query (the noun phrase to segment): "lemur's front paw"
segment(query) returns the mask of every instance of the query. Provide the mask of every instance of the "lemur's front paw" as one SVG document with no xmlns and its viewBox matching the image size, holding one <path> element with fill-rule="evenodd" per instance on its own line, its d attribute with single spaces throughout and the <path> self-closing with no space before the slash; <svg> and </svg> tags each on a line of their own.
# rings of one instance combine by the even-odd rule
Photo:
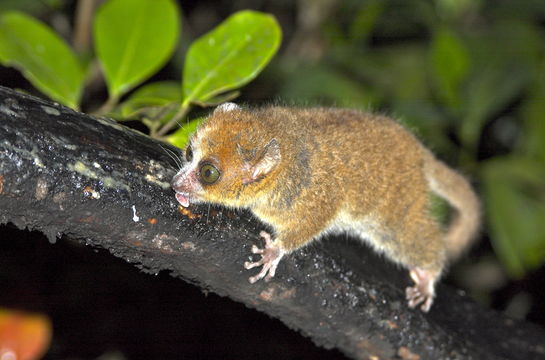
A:
<svg viewBox="0 0 545 360">
<path fill-rule="evenodd" d="M 426 270 L 416 267 L 410 270 L 410 275 L 415 283 L 415 286 L 406 288 L 406 298 L 408 301 L 408 306 L 413 308 L 421 304 L 421 311 L 428 312 L 433 302 L 435 295 L 434 287 L 436 276 Z"/>
<path fill-rule="evenodd" d="M 257 275 L 249 278 L 249 283 L 253 283 L 265 277 L 265 281 L 269 281 L 275 274 L 278 264 L 286 252 L 279 247 L 278 247 L 271 238 L 270 234 L 261 230 L 260 235 L 265 241 L 265 248 L 262 249 L 253 244 L 252 253 L 257 254 L 261 254 L 261 259 L 256 262 L 244 262 L 244 268 L 249 269 L 260 266 L 264 266 Z"/>
</svg>

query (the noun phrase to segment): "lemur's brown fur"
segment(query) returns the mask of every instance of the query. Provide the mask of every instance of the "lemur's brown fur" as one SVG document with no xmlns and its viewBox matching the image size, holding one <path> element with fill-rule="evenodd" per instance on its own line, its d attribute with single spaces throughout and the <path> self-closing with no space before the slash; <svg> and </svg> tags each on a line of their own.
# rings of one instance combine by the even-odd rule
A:
<svg viewBox="0 0 545 360">
<path fill-rule="evenodd" d="M 207 202 L 238 208 L 247 207 L 260 219 L 274 229 L 274 243 L 263 234 L 268 243 L 265 249 L 254 248 L 254 252 L 262 254 L 262 261 L 246 264 L 247 268 L 263 265 L 263 270 L 250 281 L 272 276 L 282 256 L 328 233 L 347 232 L 367 242 L 390 259 L 408 268 L 416 285 L 406 290 L 410 307 L 421 304 L 424 311 L 428 311 L 433 301 L 435 284 L 448 261 L 459 255 L 469 244 L 479 227 L 479 201 L 465 178 L 442 163 L 409 132 L 388 117 L 354 110 L 327 108 L 297 108 L 273 106 L 255 109 L 244 109 L 229 103 L 220 106 L 199 128 L 189 142 L 194 158 L 174 178 L 173 185 L 178 197 L 188 202 Z M 446 232 L 430 212 L 430 191 L 442 197 L 457 211 Z M 203 163 L 212 163 L 221 175 L 213 184 L 202 183 L 199 172 Z"/>
</svg>

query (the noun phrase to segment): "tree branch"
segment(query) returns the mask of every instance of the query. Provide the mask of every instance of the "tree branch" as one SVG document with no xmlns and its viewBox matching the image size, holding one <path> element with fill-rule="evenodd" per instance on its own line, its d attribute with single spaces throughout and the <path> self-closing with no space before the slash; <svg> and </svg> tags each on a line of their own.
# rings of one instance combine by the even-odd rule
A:
<svg viewBox="0 0 545 360">
<path fill-rule="evenodd" d="M 545 357 L 545 332 L 536 326 L 512 320 L 484 308 L 444 286 L 439 286 L 437 300 L 429 314 L 406 308 L 403 290 L 409 281 L 406 272 L 386 263 L 358 244 L 341 238 L 329 239 L 298 251 L 281 262 L 276 277 L 269 283 L 248 284 L 247 278 L 254 272 L 243 270 L 243 264 L 249 257 L 251 245 L 259 241 L 259 232 L 263 227 L 247 213 L 203 206 L 186 211 L 179 210 L 169 185 L 175 169 L 172 161 L 157 141 L 105 118 L 94 118 L 45 101 L 0 87 L 0 223 L 12 222 L 19 227 L 40 230 L 52 240 L 59 235 L 107 249 L 114 255 L 136 264 L 151 272 L 170 270 L 173 275 L 264 312 L 312 338 L 315 343 L 326 348 L 336 347 L 352 358 L 454 359 L 536 359 Z"/>
</svg>

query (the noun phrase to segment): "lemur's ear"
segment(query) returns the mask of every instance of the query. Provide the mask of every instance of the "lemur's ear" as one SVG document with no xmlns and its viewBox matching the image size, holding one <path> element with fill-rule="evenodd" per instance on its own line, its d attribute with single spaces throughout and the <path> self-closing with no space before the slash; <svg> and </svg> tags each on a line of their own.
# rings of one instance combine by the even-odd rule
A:
<svg viewBox="0 0 545 360">
<path fill-rule="evenodd" d="M 241 107 L 234 103 L 230 102 L 227 102 L 220 105 L 215 108 L 214 113 L 223 112 L 227 112 L 235 110 L 240 110 L 241 108 Z"/>
<path fill-rule="evenodd" d="M 250 169 L 250 177 L 244 180 L 244 183 L 247 184 L 254 182 L 266 176 L 280 163 L 281 157 L 280 147 L 278 141 L 273 138 L 264 148 L 258 158 L 254 165 Z"/>
</svg>

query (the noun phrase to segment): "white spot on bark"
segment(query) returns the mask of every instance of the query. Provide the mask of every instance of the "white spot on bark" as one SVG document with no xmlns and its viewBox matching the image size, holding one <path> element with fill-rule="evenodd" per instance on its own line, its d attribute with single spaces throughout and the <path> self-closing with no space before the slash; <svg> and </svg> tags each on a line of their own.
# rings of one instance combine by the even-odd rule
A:
<svg viewBox="0 0 545 360">
<path fill-rule="evenodd" d="M 133 217 L 133 221 L 135 222 L 139 222 L 140 220 L 141 219 L 137 216 L 136 209 L 135 205 L 132 205 Z"/>
<path fill-rule="evenodd" d="M 41 200 L 45 199 L 48 193 L 48 185 L 46 180 L 40 177 L 37 181 L 35 193 L 35 196 L 37 200 Z"/>
<path fill-rule="evenodd" d="M 18 118 L 25 118 L 25 115 L 26 116 L 24 112 L 20 112 L 18 111 L 23 109 L 21 107 L 18 103 L 16 99 L 12 98 L 7 98 L 5 99 L 4 99 L 2 104 L 0 104 L 0 112 L 1 112 L 8 116 Z"/>
<path fill-rule="evenodd" d="M 35 165 L 41 168 L 45 168 L 45 166 L 39 157 L 35 155 L 33 161 L 34 165 Z"/>
<path fill-rule="evenodd" d="M 59 110 L 48 106 L 42 105 L 41 106 L 41 107 L 44 111 L 45 112 L 50 115 L 59 116 L 61 114 Z"/>
</svg>

